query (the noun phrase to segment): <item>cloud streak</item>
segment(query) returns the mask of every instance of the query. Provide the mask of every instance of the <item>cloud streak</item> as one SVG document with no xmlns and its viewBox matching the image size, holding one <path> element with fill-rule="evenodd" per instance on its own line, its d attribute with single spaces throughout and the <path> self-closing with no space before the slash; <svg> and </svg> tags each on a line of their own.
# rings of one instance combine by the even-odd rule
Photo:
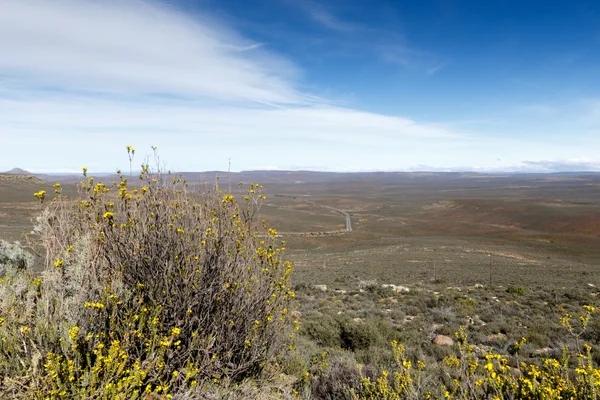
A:
<svg viewBox="0 0 600 400">
<path fill-rule="evenodd" d="M 408 71 L 432 75 L 442 70 L 448 65 L 448 61 L 437 55 L 430 52 L 418 49 L 408 43 L 405 37 L 396 31 L 379 28 L 368 27 L 340 17 L 331 8 L 326 8 L 321 2 L 307 1 L 287 0 L 292 4 L 303 11 L 315 22 L 322 27 L 338 34 L 336 40 L 342 46 L 335 46 L 337 51 L 358 52 L 362 54 L 370 53 L 385 62 L 397 65 Z"/>
<path fill-rule="evenodd" d="M 34 170 L 77 170 L 85 164 L 95 171 L 111 171 L 125 164 L 120 150 L 128 143 L 137 147 L 141 154 L 152 145 L 158 145 L 165 160 L 170 161 L 174 170 L 206 170 L 226 167 L 228 158 L 233 158 L 235 170 L 256 168 L 267 165 L 272 168 L 312 168 L 349 171 L 372 170 L 407 170 L 424 164 L 436 168 L 498 168 L 515 165 L 528 166 L 520 160 L 578 158 L 582 149 L 600 145 L 598 135 L 591 134 L 576 145 L 567 140 L 559 143 L 539 143 L 518 139 L 487 139 L 443 125 L 335 106 L 317 93 L 307 93 L 302 70 L 285 57 L 268 50 L 266 45 L 246 38 L 210 15 L 186 15 L 157 3 L 138 0 L 52 0 L 0 0 L 0 171 L 17 166 Z M 398 63 L 411 63 L 405 59 L 423 58 L 419 65 L 435 73 L 435 60 L 425 53 L 415 54 L 395 48 Z"/>
<path fill-rule="evenodd" d="M 31 84 L 95 91 L 149 93 L 164 92 L 232 101 L 254 101 L 262 103 L 295 104 L 304 102 L 302 95 L 294 87 L 294 80 L 298 72 L 292 63 L 281 57 L 260 49 L 260 45 L 246 40 L 213 19 L 201 16 L 193 19 L 176 11 L 151 3 L 138 0 L 119 1 L 57 0 L 51 2 L 43 0 L 9 1 L 0 2 L 0 63 L 4 84 L 16 85 L 24 81 Z"/>
</svg>

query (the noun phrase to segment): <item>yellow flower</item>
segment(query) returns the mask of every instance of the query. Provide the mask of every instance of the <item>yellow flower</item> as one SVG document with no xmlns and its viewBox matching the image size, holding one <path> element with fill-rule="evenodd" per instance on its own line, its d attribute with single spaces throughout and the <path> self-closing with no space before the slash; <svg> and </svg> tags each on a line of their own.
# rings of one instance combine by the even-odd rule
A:
<svg viewBox="0 0 600 400">
<path fill-rule="evenodd" d="M 38 198 L 41 201 L 39 202 L 43 202 L 45 198 L 46 192 L 45 190 L 42 190 L 35 193 L 34 192 L 34 197 Z"/>
<path fill-rule="evenodd" d="M 74 341 L 77 337 L 79 333 L 80 330 L 78 326 L 75 326 L 68 330 L 68 334 L 70 338 L 70 339 Z"/>
</svg>

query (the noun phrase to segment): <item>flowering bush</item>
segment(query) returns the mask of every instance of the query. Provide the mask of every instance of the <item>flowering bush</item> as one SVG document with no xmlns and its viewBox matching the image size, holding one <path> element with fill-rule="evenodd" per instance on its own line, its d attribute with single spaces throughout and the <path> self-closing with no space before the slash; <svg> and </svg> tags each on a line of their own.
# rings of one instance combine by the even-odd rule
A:
<svg viewBox="0 0 600 400">
<path fill-rule="evenodd" d="M 508 358 L 492 351 L 480 355 L 474 346 L 468 343 L 466 333 L 462 330 L 456 334 L 458 345 L 458 354 L 446 356 L 437 367 L 442 374 L 439 391 L 425 390 L 423 385 L 426 368 L 426 364 L 419 360 L 411 360 L 405 356 L 404 346 L 394 341 L 392 347 L 396 362 L 395 370 L 391 372 L 384 370 L 376 380 L 363 376 L 361 388 L 353 393 L 353 399 L 432 399 L 436 398 L 453 399 L 548 399 L 597 399 L 600 391 L 600 370 L 593 364 L 590 345 L 584 344 L 581 350 L 574 353 L 576 360 L 574 367 L 571 362 L 572 355 L 568 348 L 564 347 L 561 359 L 547 358 L 542 360 L 541 364 L 533 364 L 522 362 L 511 366 Z M 592 313 L 597 312 L 594 307 L 584 306 L 581 314 L 578 318 L 581 330 L 575 334 L 571 324 L 572 316 L 566 315 L 561 322 L 571 333 L 577 335 L 584 331 Z M 527 339 L 523 338 L 513 344 L 516 355 Z"/>
<path fill-rule="evenodd" d="M 230 193 L 223 193 L 217 186 L 204 188 L 198 193 L 191 193 L 184 180 L 161 171 L 152 172 L 146 162 L 134 188 L 123 175 L 113 185 L 97 182 L 84 171 L 77 201 L 62 196 L 60 185 L 55 185 L 55 198 L 44 205 L 35 230 L 45 251 L 45 260 L 41 274 L 10 269 L 0 285 L 0 298 L 3 317 L 0 323 L 0 392 L 16 398 L 77 398 L 136 399 L 148 393 L 169 398 L 176 392 L 194 392 L 208 383 L 238 382 L 246 378 L 259 376 L 279 355 L 286 342 L 287 303 L 294 294 L 287 283 L 292 264 L 281 260 L 285 249 L 276 243 L 277 232 L 254 220 L 256 208 L 264 198 L 259 185 L 251 184 L 241 206 Z M 47 199 L 38 192 L 35 196 L 43 203 Z M 133 149 L 127 148 L 131 160 Z"/>
</svg>

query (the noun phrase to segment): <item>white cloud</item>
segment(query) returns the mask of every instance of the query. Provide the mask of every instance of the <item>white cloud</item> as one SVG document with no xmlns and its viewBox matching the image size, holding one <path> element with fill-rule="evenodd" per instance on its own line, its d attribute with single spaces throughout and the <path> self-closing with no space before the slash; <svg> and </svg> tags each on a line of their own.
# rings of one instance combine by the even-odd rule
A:
<svg viewBox="0 0 600 400">
<path fill-rule="evenodd" d="M 530 161 L 524 161 L 523 163 L 527 169 L 540 172 L 578 171 L 576 172 L 585 171 L 600 171 L 600 160 L 591 158 L 572 158 L 574 159 L 552 160 Z"/>
<path fill-rule="evenodd" d="M 61 88 L 119 92 L 152 93 L 163 92 L 233 101 L 252 101 L 268 103 L 297 103 L 303 101 L 302 94 L 294 89 L 292 81 L 298 71 L 291 63 L 280 57 L 259 49 L 260 44 L 245 40 L 231 30 L 209 18 L 198 15 L 193 18 L 156 4 L 138 0 L 117 1 L 113 0 L 93 1 L 87 0 L 3 0 L 0 5 L 0 68 L 4 73 L 5 84 L 43 84 Z"/>
<path fill-rule="evenodd" d="M 369 163 L 376 168 L 384 158 L 392 165 L 411 160 L 418 154 L 415 150 L 408 160 L 402 160 L 401 156 L 409 149 L 427 149 L 444 144 L 448 149 L 453 146 L 452 141 L 464 139 L 439 125 L 418 124 L 408 119 L 328 106 L 301 107 L 288 109 L 258 108 L 244 108 L 232 106 L 197 106 L 193 103 L 179 101 L 141 104 L 115 101 L 47 95 L 35 100 L 0 99 L 0 109 L 5 111 L 0 124 L 0 131 L 7 133 L 5 145 L 17 159 L 24 154 L 41 162 L 28 168 L 44 169 L 48 162 L 59 163 L 61 167 L 76 168 L 86 162 L 86 157 L 92 157 L 113 169 L 121 158 L 120 148 L 127 144 L 146 149 L 155 144 L 172 154 L 164 154 L 166 159 L 178 164 L 178 169 L 213 169 L 209 162 L 220 163 L 233 156 L 237 169 L 245 169 L 266 164 L 286 167 L 309 164 L 342 167 Z M 69 154 L 68 159 L 47 157 L 51 148 L 57 148 L 56 155 Z M 26 153 L 19 155 L 19 149 L 28 149 Z"/>
<path fill-rule="evenodd" d="M 444 125 L 419 122 L 411 119 L 333 106 L 327 100 L 300 90 L 300 69 L 285 58 L 266 50 L 268 46 L 243 38 L 232 29 L 206 15 L 189 16 L 143 0 L 0 0 L 0 171 L 17 166 L 34 170 L 77 170 L 85 164 L 92 171 L 111 171 L 128 163 L 123 148 L 129 143 L 139 149 L 139 161 L 152 145 L 158 145 L 164 159 L 176 170 L 226 169 L 230 157 L 235 170 L 264 166 L 282 169 L 298 167 L 348 171 L 357 170 L 400 170 L 428 164 L 432 168 L 455 168 L 465 165 L 495 168 L 505 165 L 521 165 L 522 160 L 551 160 L 581 156 L 581 150 L 600 145 L 598 135 L 552 143 L 529 142 L 521 138 L 485 139 L 478 135 L 460 133 Z M 399 63 L 406 62 L 404 52 L 395 51 Z M 423 54 L 423 65 L 429 65 L 429 55 Z"/>
<path fill-rule="evenodd" d="M 473 135 L 459 135 L 441 125 L 417 123 L 411 120 L 342 108 L 319 106 L 287 109 L 247 108 L 228 106 L 197 106 L 193 103 L 176 101 L 148 104 L 74 98 L 68 99 L 55 95 L 47 95 L 36 100 L 0 100 L 0 108 L 4 111 L 0 131 L 7 133 L 3 141 L 0 171 L 17 166 L 27 169 L 44 170 L 63 168 L 77 170 L 85 164 L 94 172 L 112 171 L 127 164 L 124 145 L 131 144 L 138 148 L 137 164 L 150 151 L 150 145 L 157 145 L 163 158 L 174 171 L 226 169 L 231 157 L 233 169 L 310 169 L 337 171 L 408 170 L 541 170 L 546 167 L 521 160 L 556 160 L 579 157 L 582 148 L 593 148 L 599 144 L 598 136 L 590 135 L 583 144 L 572 143 L 567 139 L 559 143 L 517 139 L 479 138 Z M 591 167 L 595 159 L 587 158 Z"/>
<path fill-rule="evenodd" d="M 375 47 L 380 57 L 384 60 L 393 64 L 397 64 L 410 71 L 421 71 L 428 75 L 433 75 L 447 66 L 448 62 L 444 60 L 438 55 L 428 52 L 415 49 L 408 46 L 404 40 L 398 39 L 389 43 L 380 44 Z"/>
<path fill-rule="evenodd" d="M 518 113 L 523 114 L 528 116 L 541 117 L 546 117 L 555 115 L 557 112 L 556 108 L 549 105 L 543 104 L 532 104 L 528 105 L 522 105 L 517 107 L 516 110 Z"/>
</svg>

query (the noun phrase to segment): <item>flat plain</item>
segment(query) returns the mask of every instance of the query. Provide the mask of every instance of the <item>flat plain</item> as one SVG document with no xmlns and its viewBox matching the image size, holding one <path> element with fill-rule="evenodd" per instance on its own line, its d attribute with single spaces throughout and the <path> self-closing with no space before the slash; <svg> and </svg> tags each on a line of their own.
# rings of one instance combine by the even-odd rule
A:
<svg viewBox="0 0 600 400">
<path fill-rule="evenodd" d="M 600 258 L 600 177 L 596 175 L 499 175 L 412 173 L 376 173 L 334 176 L 327 182 L 298 181 L 291 184 L 275 184 L 267 186 L 266 195 L 274 194 L 261 209 L 265 218 L 282 231 L 306 232 L 304 235 L 283 235 L 291 251 L 290 256 L 296 263 L 295 278 L 298 282 L 335 285 L 341 289 L 354 286 L 358 281 L 375 280 L 379 283 L 406 284 L 440 281 L 452 285 L 472 285 L 478 283 L 577 286 L 588 283 L 597 284 Z M 353 232 L 344 232 L 344 216 L 327 208 L 313 206 L 306 200 L 348 212 L 351 216 Z"/>
<path fill-rule="evenodd" d="M 257 171 L 232 174 L 231 181 L 260 182 L 267 197 L 260 209 L 260 217 L 280 232 L 287 245 L 289 258 L 295 262 L 294 283 L 325 284 L 341 289 L 350 288 L 365 280 L 400 285 L 437 281 L 450 285 L 470 285 L 478 283 L 567 286 L 599 283 L 600 251 L 600 174 L 541 174 L 487 175 L 471 173 L 374 173 L 339 174 L 334 173 Z M 46 190 L 51 197 L 53 183 L 26 175 L 0 175 L 0 238 L 16 240 L 31 228 L 31 221 L 40 208 L 32 194 L 38 190 Z M 192 182 L 214 180 L 215 172 L 202 174 L 190 173 L 182 175 Z M 334 209 L 350 213 L 353 231 L 347 233 L 344 215 Z M 76 190 L 73 183 L 63 183 L 63 190 L 72 196 Z"/>
</svg>

